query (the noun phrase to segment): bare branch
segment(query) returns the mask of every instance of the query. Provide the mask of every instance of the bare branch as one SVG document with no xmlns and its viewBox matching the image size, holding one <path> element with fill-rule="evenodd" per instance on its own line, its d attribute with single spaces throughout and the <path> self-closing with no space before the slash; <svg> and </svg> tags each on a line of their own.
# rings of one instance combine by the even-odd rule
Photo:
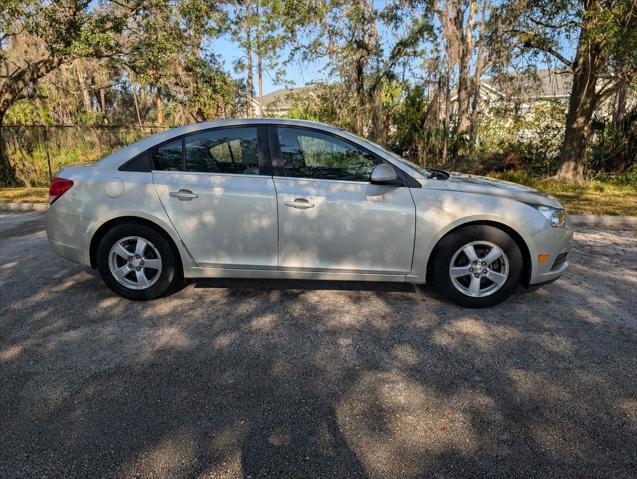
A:
<svg viewBox="0 0 637 479">
<path fill-rule="evenodd" d="M 560 30 L 569 27 L 576 27 L 578 23 L 571 21 L 572 22 L 567 22 L 560 24 L 554 24 L 540 20 L 528 16 L 529 21 L 539 26 L 551 29 Z"/>
<path fill-rule="evenodd" d="M 521 43 L 525 46 L 538 50 L 551 55 L 566 66 L 568 68 L 572 70 L 573 62 L 567 58 L 552 46 L 546 42 L 541 41 L 544 40 L 536 34 L 536 33 L 524 30 L 515 29 L 511 29 L 506 31 L 509 33 L 513 33 L 519 38 L 520 36 L 524 36 L 524 38 L 520 38 Z"/>
<path fill-rule="evenodd" d="M 15 99 L 31 84 L 57 68 L 63 63 L 64 57 L 49 57 L 37 61 L 13 73 L 0 87 L 0 112 L 5 112 Z"/>
<path fill-rule="evenodd" d="M 619 79 L 618 80 L 607 82 L 597 93 L 597 100 L 599 104 L 604 101 L 619 91 L 620 87 L 624 84 L 625 80 Z"/>
</svg>

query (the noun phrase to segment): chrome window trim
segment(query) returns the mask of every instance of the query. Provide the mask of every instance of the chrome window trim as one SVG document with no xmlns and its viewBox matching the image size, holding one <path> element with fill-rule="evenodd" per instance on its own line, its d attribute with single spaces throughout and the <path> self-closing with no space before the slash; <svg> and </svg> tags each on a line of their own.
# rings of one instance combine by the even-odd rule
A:
<svg viewBox="0 0 637 479">
<path fill-rule="evenodd" d="M 152 169 L 151 172 L 174 174 L 191 175 L 201 175 L 218 176 L 241 177 L 243 178 L 248 177 L 261 177 L 272 178 L 272 175 L 264 174 L 252 174 L 230 173 L 225 173 L 203 172 L 194 172 L 184 171 L 160 170 L 156 170 Z"/>
<path fill-rule="evenodd" d="M 283 176 L 273 175 L 272 178 L 275 179 L 279 179 L 293 181 L 309 181 L 314 182 L 314 181 L 335 183 L 354 184 L 359 184 L 369 185 L 373 184 L 369 181 L 366 182 L 362 181 L 345 180 L 325 179 L 313 178 L 297 177 Z M 376 185 L 379 186 L 386 186 L 384 185 Z"/>
</svg>

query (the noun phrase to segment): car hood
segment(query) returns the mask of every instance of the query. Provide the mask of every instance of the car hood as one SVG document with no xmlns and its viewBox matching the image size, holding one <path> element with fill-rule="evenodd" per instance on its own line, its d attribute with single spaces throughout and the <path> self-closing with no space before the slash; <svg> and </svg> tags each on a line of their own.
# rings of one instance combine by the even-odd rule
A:
<svg viewBox="0 0 637 479">
<path fill-rule="evenodd" d="M 450 173 L 449 179 L 440 182 L 446 184 L 445 187 L 453 190 L 511 198 L 525 203 L 548 206 L 555 208 L 562 208 L 562 205 L 553 197 L 536 189 L 507 181 L 490 178 L 465 174 L 455 173 Z"/>
</svg>

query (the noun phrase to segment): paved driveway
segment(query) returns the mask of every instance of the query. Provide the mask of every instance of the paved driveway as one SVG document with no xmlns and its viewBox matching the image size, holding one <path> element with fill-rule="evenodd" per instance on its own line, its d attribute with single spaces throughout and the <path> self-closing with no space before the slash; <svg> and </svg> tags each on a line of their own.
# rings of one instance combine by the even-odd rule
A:
<svg viewBox="0 0 637 479">
<path fill-rule="evenodd" d="M 149 303 L 133 303 L 114 296 L 92 272 L 54 256 L 47 247 L 42 214 L 0 215 L 0 477 L 346 477 L 637 477 L 637 236 L 635 231 L 585 230 L 577 234 L 572 268 L 557 284 L 535 292 L 521 292 L 499 307 L 481 311 L 460 309 L 442 301 L 431 289 L 406 285 L 326 282 L 222 280 L 193 282 L 175 295 Z"/>
</svg>

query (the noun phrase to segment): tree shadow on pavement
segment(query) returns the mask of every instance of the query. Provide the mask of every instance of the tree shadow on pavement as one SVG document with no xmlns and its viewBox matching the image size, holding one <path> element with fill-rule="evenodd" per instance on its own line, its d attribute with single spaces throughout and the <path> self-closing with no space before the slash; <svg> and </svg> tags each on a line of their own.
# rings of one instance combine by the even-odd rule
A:
<svg viewBox="0 0 637 479">
<path fill-rule="evenodd" d="M 560 282 L 536 292 L 512 297 L 508 302 L 487 310 L 465 310 L 441 301 L 426 288 L 362 283 L 224 280 L 198 281 L 172 296 L 148 303 L 135 303 L 113 296 L 93 274 L 53 257 L 24 266 L 24 258 L 42 245 L 37 238 L 1 249 L 2 296 L 0 310 L 0 477 L 68 476 L 177 477 L 634 477 L 637 472 L 637 329 L 635 320 L 634 271 L 626 270 L 623 284 L 612 288 L 604 268 L 617 260 L 608 251 L 608 243 L 589 233 L 577 240 L 576 264 Z M 635 261 L 636 241 L 627 232 L 615 240 L 628 268 Z"/>
</svg>

